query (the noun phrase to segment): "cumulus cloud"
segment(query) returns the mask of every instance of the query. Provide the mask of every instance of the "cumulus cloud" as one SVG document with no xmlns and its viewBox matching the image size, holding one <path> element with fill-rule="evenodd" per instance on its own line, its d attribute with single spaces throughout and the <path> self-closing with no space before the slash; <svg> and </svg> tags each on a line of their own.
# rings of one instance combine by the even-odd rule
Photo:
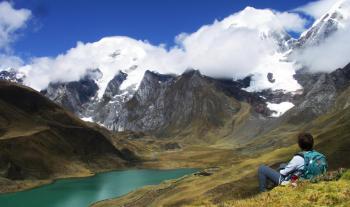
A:
<svg viewBox="0 0 350 207">
<path fill-rule="evenodd" d="M 0 69 L 15 68 L 17 68 L 23 65 L 23 63 L 22 59 L 16 56 L 8 55 L 4 54 L 0 54 Z"/>
<path fill-rule="evenodd" d="M 276 15 L 276 17 L 283 26 L 286 31 L 301 32 L 302 32 L 305 30 L 305 26 L 307 22 L 307 20 L 302 18 L 297 14 L 293 13 L 283 12 L 281 13 L 277 12 Z"/>
<path fill-rule="evenodd" d="M 330 72 L 338 68 L 342 68 L 350 62 L 350 38 L 349 40 L 350 34 L 350 25 L 347 25 L 347 27 L 341 29 L 334 34 L 319 45 L 310 47 L 303 50 L 298 53 L 296 58 L 297 58 L 299 62 L 308 67 L 310 71 L 315 72 Z"/>
<path fill-rule="evenodd" d="M 101 69 L 103 76 L 99 83 L 102 88 L 106 87 L 109 80 L 113 78 L 120 70 L 129 72 L 129 81 L 141 70 L 151 69 L 153 64 L 156 60 L 151 60 L 157 56 L 160 56 L 158 65 L 162 65 L 162 61 L 167 61 L 162 58 L 166 55 L 166 50 L 161 47 L 154 46 L 144 41 L 138 41 L 134 39 L 126 37 L 107 37 L 109 38 L 104 38 L 97 42 L 91 43 L 86 43 L 78 42 L 76 47 L 69 50 L 64 54 L 60 55 L 55 58 L 42 57 L 40 58 L 34 58 L 31 63 L 22 67 L 20 70 L 27 71 L 27 78 L 25 83 L 38 90 L 44 89 L 51 82 L 62 82 L 79 80 L 82 76 L 83 77 L 88 69 Z M 134 71 L 130 71 L 133 65 L 135 68 L 135 64 L 140 66 Z M 133 82 L 137 82 L 139 80 L 132 80 Z"/>
<path fill-rule="evenodd" d="M 301 64 L 307 67 L 310 71 L 315 72 L 330 72 L 336 69 L 341 68 L 348 64 L 350 61 L 350 18 L 350 0 L 343 0 L 339 1 L 336 1 L 336 4 L 332 6 L 332 10 L 328 10 L 330 14 L 324 17 L 323 21 L 327 21 L 331 22 L 335 24 L 337 29 L 332 33 L 323 41 L 318 44 L 304 48 L 300 51 L 296 51 L 294 58 L 298 60 Z M 314 4 L 320 3 L 323 7 L 324 2 L 320 1 Z"/>
<path fill-rule="evenodd" d="M 15 9 L 9 2 L 5 1 L 0 3 L 0 50 L 4 49 L 8 49 L 9 44 L 13 41 L 15 36 L 15 32 L 21 28 L 23 28 L 26 24 L 31 15 L 31 11 L 26 9 Z"/>
<path fill-rule="evenodd" d="M 31 16 L 31 11 L 26 9 L 15 9 L 9 2 L 5 1 L 0 3 L 0 70 L 11 68 L 17 68 L 24 64 L 21 58 L 13 55 L 9 45 L 15 40 L 17 31 L 22 28 L 25 27 L 26 23 Z"/>
<path fill-rule="evenodd" d="M 128 77 L 121 87 L 126 88 L 132 86 L 136 87 L 141 80 L 145 70 L 152 70 L 162 73 L 172 73 L 179 74 L 189 68 L 199 69 L 204 75 L 220 78 L 241 78 L 251 74 L 256 74 L 251 90 L 270 88 L 290 90 L 298 89 L 300 87 L 292 77 L 294 73 L 293 63 L 281 61 L 282 56 L 279 50 L 278 41 L 286 36 L 285 30 L 299 32 L 304 29 L 305 20 L 293 13 L 279 12 L 266 9 L 256 9 L 249 7 L 227 17 L 220 21 L 216 20 L 213 24 L 203 26 L 191 34 L 182 33 L 175 38 L 175 44 L 170 50 L 162 46 L 152 45 L 146 41 L 141 41 L 126 37 L 108 37 L 92 43 L 78 43 L 77 46 L 54 58 L 43 57 L 34 59 L 21 69 L 28 71 L 28 76 L 26 83 L 38 90 L 43 89 L 51 82 L 61 82 L 77 80 L 85 74 L 86 70 L 98 68 L 102 71 L 103 77 L 99 80 L 100 90 L 98 94 L 102 95 L 108 82 L 120 70 L 127 72 Z M 266 76 L 270 72 L 274 73 L 275 83 L 268 82 Z"/>
<path fill-rule="evenodd" d="M 319 1 L 314 1 L 302 6 L 295 9 L 295 11 L 297 11 L 302 12 L 311 16 L 315 19 L 317 19 L 321 17 L 326 13 L 327 13 L 332 6 L 336 3 L 343 0 L 317 0 Z"/>
</svg>

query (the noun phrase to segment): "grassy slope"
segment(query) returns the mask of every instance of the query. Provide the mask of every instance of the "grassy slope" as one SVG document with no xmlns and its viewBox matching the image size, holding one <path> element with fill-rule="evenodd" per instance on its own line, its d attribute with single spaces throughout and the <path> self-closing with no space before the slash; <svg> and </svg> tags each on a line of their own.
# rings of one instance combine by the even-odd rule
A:
<svg viewBox="0 0 350 207">
<path fill-rule="evenodd" d="M 323 206 L 350 206 L 350 171 L 347 171 L 340 180 L 336 181 L 325 181 L 317 183 L 312 183 L 306 182 L 298 183 L 298 186 L 295 188 L 291 186 L 280 186 L 268 192 L 260 194 L 251 198 L 227 202 L 223 202 L 218 205 L 214 205 L 209 203 L 205 204 L 205 203 L 198 204 L 198 206 L 218 206 L 222 207 L 226 206 L 239 207 L 253 207 L 257 206 L 266 207 L 279 207 L 283 206 L 288 207 L 300 207 Z M 197 206 L 194 204 L 190 206 Z"/>
<path fill-rule="evenodd" d="M 117 200 L 112 200 L 101 202 L 96 205 L 100 207 L 115 206 L 177 206 L 185 204 L 189 204 L 197 200 L 214 202 L 233 198 L 249 196 L 256 193 L 256 180 L 254 174 L 256 171 L 256 167 L 264 160 L 269 160 L 274 163 L 283 160 L 287 158 L 286 154 L 292 153 L 292 149 L 281 149 L 275 151 L 270 154 L 263 155 L 259 159 L 255 158 L 249 159 L 245 158 L 241 161 L 236 159 L 235 156 L 230 156 L 226 155 L 220 158 L 226 162 L 219 165 L 220 169 L 211 176 L 198 176 L 192 175 L 176 180 L 167 182 L 160 185 L 140 189 Z M 247 177 L 247 180 L 241 181 L 241 177 Z"/>
<path fill-rule="evenodd" d="M 350 88 L 340 95 L 337 101 L 335 108 L 331 112 L 320 117 L 308 124 L 297 126 L 285 124 L 254 140 L 254 143 L 248 145 L 243 148 L 232 149 L 230 153 L 222 154 L 221 161 L 216 164 L 221 168 L 211 176 L 197 176 L 193 175 L 187 176 L 178 180 L 170 181 L 157 186 L 152 186 L 140 189 L 118 199 L 103 201 L 94 205 L 94 207 L 125 206 L 168 206 L 199 205 L 208 206 L 226 203 L 231 203 L 238 199 L 249 197 L 257 193 L 257 183 L 256 172 L 258 165 L 264 163 L 275 167 L 279 163 L 288 161 L 292 155 L 299 150 L 296 144 L 296 134 L 304 130 L 311 131 L 315 136 L 316 149 L 326 154 L 329 162 L 330 169 L 334 169 L 340 167 L 350 167 L 350 160 L 346 158 L 350 156 L 350 108 L 348 107 L 350 102 Z M 339 191 L 343 191 L 348 184 L 341 183 L 335 186 L 342 187 Z M 315 189 L 321 188 L 323 184 L 319 184 Z M 332 195 L 331 188 L 328 196 Z M 326 191 L 324 196 L 328 195 L 328 191 Z M 187 152 L 180 152 L 185 155 Z M 222 148 L 223 143 L 219 144 Z M 277 188 L 276 192 L 280 192 Z"/>
<path fill-rule="evenodd" d="M 15 191 L 28 188 L 48 182 L 52 179 L 76 176 L 88 176 L 98 171 L 118 168 L 123 166 L 127 163 L 122 157 L 122 153 L 111 144 L 108 134 L 102 133 L 100 129 L 88 125 L 66 111 L 40 94 L 33 90 L 26 87 L 4 81 L 0 81 L 0 192 L 4 192 Z"/>
</svg>

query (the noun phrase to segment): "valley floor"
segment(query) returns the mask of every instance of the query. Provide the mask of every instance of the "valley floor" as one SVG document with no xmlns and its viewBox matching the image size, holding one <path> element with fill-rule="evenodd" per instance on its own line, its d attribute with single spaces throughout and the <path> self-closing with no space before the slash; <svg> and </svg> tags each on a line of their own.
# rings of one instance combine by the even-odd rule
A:
<svg viewBox="0 0 350 207">
<path fill-rule="evenodd" d="M 315 195 L 319 195 L 320 199 L 315 200 L 321 204 L 329 196 L 335 196 L 336 204 L 343 194 L 349 193 L 349 180 L 344 179 L 338 182 L 333 183 L 323 190 L 324 184 L 320 183 L 316 185 L 312 184 L 312 187 L 302 186 L 295 191 L 290 188 L 277 188 L 269 193 L 257 195 L 257 180 L 256 173 L 257 169 L 260 164 L 267 164 L 271 166 L 276 166 L 282 162 L 286 162 L 298 149 L 296 144 L 287 147 L 283 147 L 273 150 L 268 153 L 259 153 L 258 151 L 249 155 L 241 153 L 239 149 L 229 148 L 220 148 L 212 146 L 190 146 L 172 150 L 155 150 L 162 143 L 157 143 L 145 145 L 149 140 L 140 139 L 131 143 L 124 143 L 130 146 L 133 144 L 134 149 L 143 146 L 148 146 L 138 151 L 144 160 L 133 167 L 140 168 L 155 168 L 160 169 L 183 168 L 197 168 L 202 170 L 197 173 L 174 180 L 165 181 L 159 185 L 144 187 L 119 198 L 102 201 L 92 205 L 93 207 L 132 206 L 138 207 L 147 206 L 254 206 L 264 201 L 265 206 L 270 206 L 270 203 L 283 203 L 287 199 L 292 199 L 296 200 L 300 199 L 301 192 L 307 191 L 308 193 L 303 201 L 312 203 Z M 2 192 L 17 191 L 30 188 L 49 183 L 51 180 L 37 181 L 12 182 L 9 186 L 6 180 L 0 180 L 0 183 L 4 183 Z M 274 195 L 280 194 L 287 195 L 298 192 L 290 198 L 280 197 L 275 199 Z M 73 175 L 76 177 L 80 177 L 92 175 L 92 172 L 85 174 L 81 174 Z M 333 190 L 338 187 L 340 193 L 335 195 Z M 114 140 L 116 144 L 121 145 L 120 140 Z M 345 202 L 350 202 L 347 200 L 342 200 L 341 204 Z"/>
<path fill-rule="evenodd" d="M 114 145 L 122 148 L 127 146 L 131 151 L 136 152 L 138 156 L 142 158 L 142 162 L 130 167 L 167 169 L 174 168 L 195 168 L 202 169 L 199 173 L 185 176 L 179 179 L 166 181 L 157 186 L 147 186 L 132 192 L 122 197 L 98 202 L 92 205 L 94 207 L 102 207 L 123 206 L 127 207 L 158 206 L 189 206 L 193 205 L 206 206 L 219 206 L 244 205 L 244 202 L 259 202 L 258 199 L 263 199 L 263 195 L 257 195 L 257 169 L 260 164 L 266 164 L 273 167 L 277 166 L 282 162 L 287 162 L 293 154 L 299 150 L 295 142 L 295 136 L 296 130 L 293 128 L 283 128 L 278 131 L 274 131 L 266 135 L 267 141 L 263 136 L 256 140 L 254 145 L 246 145 L 244 149 L 240 148 L 235 148 L 228 143 L 226 147 L 215 145 L 216 146 L 204 145 L 191 145 L 178 142 L 180 148 L 164 150 L 162 146 L 172 140 L 161 140 L 148 137 L 133 139 L 118 135 L 113 138 L 112 142 Z M 311 132 L 316 135 L 316 148 L 328 154 L 333 168 L 337 168 L 340 166 L 348 167 L 348 160 L 344 159 L 339 159 L 339 156 L 346 157 L 348 150 L 339 151 L 339 147 L 348 146 L 348 133 L 349 128 L 346 124 L 339 127 L 324 128 Z M 21 185 L 17 185 L 17 190 L 31 187 L 45 183 L 36 183 L 34 185 L 29 181 L 25 181 Z M 329 144 L 334 137 L 342 142 L 335 146 Z M 284 137 L 283 141 L 273 142 L 275 137 L 280 140 Z M 268 143 L 272 141 L 272 143 L 265 146 L 264 143 Z M 87 176 L 87 174 L 83 174 L 78 176 Z M 345 183 L 339 187 L 348 185 Z M 280 192 L 277 188 L 275 192 Z"/>
<path fill-rule="evenodd" d="M 160 159 L 143 163 L 144 167 L 194 167 L 203 169 L 200 173 L 189 175 L 176 180 L 167 181 L 155 186 L 148 186 L 137 190 L 119 198 L 98 202 L 92 205 L 94 207 L 102 207 L 123 206 L 127 207 L 166 206 L 258 206 L 263 199 L 267 206 L 274 201 L 277 205 L 288 199 L 296 200 L 300 199 L 311 207 L 314 201 L 315 204 L 334 201 L 327 201 L 328 197 L 332 200 L 335 195 L 339 201 L 333 202 L 340 205 L 350 201 L 340 199 L 349 193 L 348 189 L 349 181 L 345 180 L 333 183 L 329 186 L 321 183 L 310 187 L 310 193 L 307 187 L 298 188 L 297 193 L 289 198 L 289 193 L 293 193 L 292 189 L 288 188 L 278 188 L 270 193 L 258 195 L 257 169 L 260 164 L 266 164 L 273 167 L 277 167 L 280 163 L 288 161 L 292 155 L 299 151 L 297 144 L 290 144 L 295 142 L 294 135 L 285 130 L 284 137 L 289 137 L 289 144 L 276 145 L 271 149 L 267 147 L 267 151 L 259 151 L 259 149 L 246 147 L 243 152 L 238 148 L 225 149 L 212 147 L 188 147 L 181 150 L 169 152 L 161 152 L 156 156 Z M 320 136 L 316 141 L 316 146 L 323 147 L 322 152 L 330 149 L 335 150 L 337 148 L 328 148 L 329 145 L 323 145 L 332 138 L 328 132 L 327 136 Z M 347 166 L 347 160 L 339 161 L 333 154 L 329 161 L 334 169 L 340 166 Z M 287 197 L 284 197 L 274 199 L 269 197 L 281 193 Z M 341 194 L 333 195 L 337 186 Z M 307 191 L 307 197 L 301 197 L 302 191 Z M 312 200 L 314 195 L 320 195 L 320 199 Z M 344 136 L 348 136 L 345 132 Z M 343 144 L 347 145 L 345 141 Z"/>
<path fill-rule="evenodd" d="M 268 154 L 263 155 L 256 157 L 239 156 L 234 150 L 226 150 L 207 147 L 205 153 L 198 148 L 186 149 L 182 151 L 165 153 L 162 157 L 159 163 L 152 163 L 147 166 L 163 165 L 168 162 L 167 158 L 172 158 L 173 166 L 182 167 L 201 167 L 205 168 L 199 173 L 186 176 L 176 180 L 168 181 L 156 186 L 148 186 L 130 193 L 120 198 L 98 202 L 92 206 L 96 207 L 121 206 L 178 206 L 194 204 L 197 200 L 203 202 L 207 201 L 214 204 L 222 201 L 226 201 L 249 197 L 257 194 L 257 185 L 256 172 L 258 165 L 267 160 L 271 162 L 266 164 L 275 164 L 286 160 L 289 153 L 296 149 L 296 145 L 291 148 L 280 149 Z M 181 159 L 187 157 L 186 163 Z M 198 164 L 191 166 L 191 162 Z"/>
</svg>

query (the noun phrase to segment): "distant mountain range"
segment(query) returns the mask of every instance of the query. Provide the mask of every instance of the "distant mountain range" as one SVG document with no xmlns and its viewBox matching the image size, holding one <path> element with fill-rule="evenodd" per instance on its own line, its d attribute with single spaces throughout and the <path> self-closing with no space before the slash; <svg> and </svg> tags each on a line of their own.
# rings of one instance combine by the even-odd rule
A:
<svg viewBox="0 0 350 207">
<path fill-rule="evenodd" d="M 130 72 L 137 70 L 137 64 L 127 70 L 121 71 L 110 79 L 103 93 L 101 93 L 101 78 L 105 75 L 98 69 L 88 70 L 85 76 L 78 81 L 52 83 L 41 93 L 86 121 L 95 122 L 113 131 L 123 131 L 127 130 L 145 132 L 161 137 L 178 136 L 184 136 L 195 133 L 207 141 L 212 142 L 210 131 L 220 131 L 224 137 L 234 137 L 244 139 L 252 138 L 261 133 L 270 129 L 282 120 L 293 122 L 300 122 L 307 121 L 327 112 L 334 102 L 337 96 L 337 92 L 347 87 L 349 79 L 349 66 L 330 73 L 310 73 L 307 68 L 298 71 L 294 77 L 304 89 L 299 91 L 267 90 L 251 92 L 246 90 L 251 84 L 251 76 L 241 80 L 235 80 L 217 79 L 202 75 L 199 71 L 191 69 L 180 75 L 160 74 L 149 70 L 139 76 L 143 76 L 136 89 L 134 85 L 121 87 L 128 77 Z M 284 55 L 286 59 L 295 51 L 314 46 L 324 41 L 342 26 L 345 21 L 349 21 L 340 1 L 328 12 L 313 24 L 311 28 L 304 32 L 299 39 L 293 39 L 287 32 L 279 30 L 261 30 L 260 38 L 269 38 L 279 45 L 278 52 Z M 22 83 L 26 75 L 18 73 L 13 69 L 0 72 L 1 79 Z M 269 73 L 266 78 L 269 82 L 273 83 L 275 78 L 273 73 Z M 117 51 L 114 56 L 121 55 Z"/>
</svg>

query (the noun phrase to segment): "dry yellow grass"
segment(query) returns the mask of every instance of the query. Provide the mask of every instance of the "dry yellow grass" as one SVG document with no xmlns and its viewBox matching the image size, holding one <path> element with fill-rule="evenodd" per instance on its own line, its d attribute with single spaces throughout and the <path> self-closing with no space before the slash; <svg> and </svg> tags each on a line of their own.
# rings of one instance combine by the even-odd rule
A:
<svg viewBox="0 0 350 207">
<path fill-rule="evenodd" d="M 343 206 L 345 207 L 350 206 L 350 171 L 349 171 L 343 175 L 343 178 L 337 181 L 325 181 L 317 183 L 302 182 L 298 184 L 296 188 L 289 186 L 284 187 L 282 186 L 275 188 L 269 192 L 263 193 L 252 198 L 233 201 L 225 202 L 215 205 L 209 202 L 205 202 L 201 204 L 195 205 L 190 206 L 225 207 L 254 207 L 258 206 L 263 207 L 303 207 L 326 206 Z"/>
</svg>

